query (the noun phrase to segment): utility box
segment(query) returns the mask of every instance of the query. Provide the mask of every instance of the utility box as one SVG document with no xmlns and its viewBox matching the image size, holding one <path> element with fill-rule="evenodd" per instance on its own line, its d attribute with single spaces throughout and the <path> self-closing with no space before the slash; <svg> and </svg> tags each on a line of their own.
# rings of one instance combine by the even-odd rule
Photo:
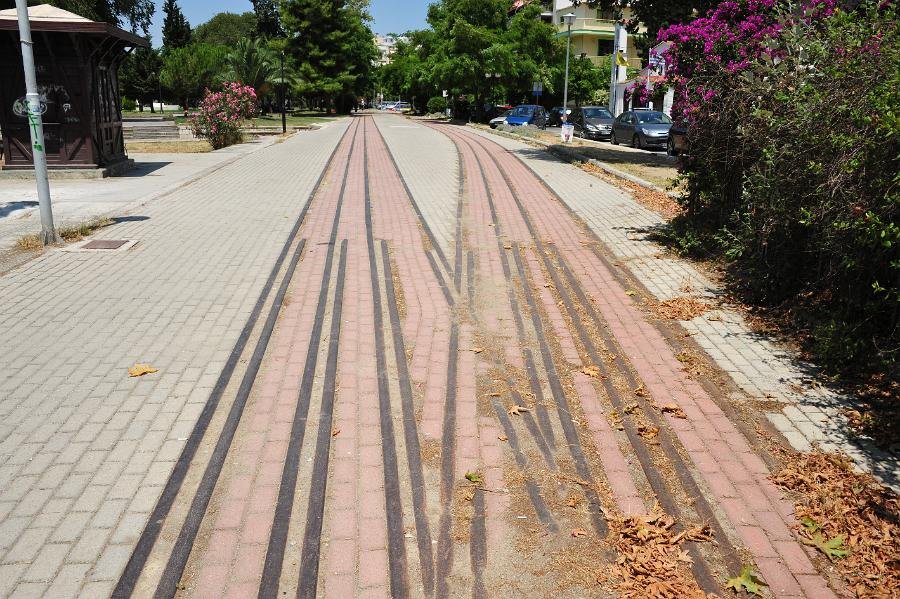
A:
<svg viewBox="0 0 900 599">
<path fill-rule="evenodd" d="M 49 5 L 40 5 L 28 8 L 32 36 L 37 80 L 40 94 L 47 160 L 49 169 L 113 169 L 128 162 L 124 144 L 117 68 L 132 48 L 149 46 L 145 39 L 107 23 L 95 22 Z M 0 10 L 0 131 L 3 137 L 1 169 L 33 169 L 24 75 L 16 9 Z"/>
</svg>

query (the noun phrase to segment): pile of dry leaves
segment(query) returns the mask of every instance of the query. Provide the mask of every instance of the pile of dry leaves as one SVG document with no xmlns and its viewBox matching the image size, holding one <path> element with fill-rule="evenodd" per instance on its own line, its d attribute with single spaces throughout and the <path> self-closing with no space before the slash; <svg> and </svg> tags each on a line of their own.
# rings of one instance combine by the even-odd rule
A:
<svg viewBox="0 0 900 599">
<path fill-rule="evenodd" d="M 796 515 L 802 525 L 800 533 L 803 543 L 816 548 L 830 558 L 859 597 L 872 598 L 891 597 L 900 587 L 900 501 L 897 496 L 877 483 L 870 475 L 854 473 L 848 459 L 834 454 L 810 453 L 799 455 L 773 478 L 777 484 L 796 493 Z"/>
<path fill-rule="evenodd" d="M 657 313 L 662 317 L 667 319 L 687 321 L 697 317 L 708 311 L 711 307 L 710 305 L 692 298 L 684 297 L 678 297 L 672 299 L 664 300 L 657 305 Z"/>
<path fill-rule="evenodd" d="M 690 599 L 706 599 L 707 595 L 701 590 L 691 573 L 690 566 L 692 561 L 681 545 L 686 541 L 701 541 L 710 539 L 708 529 L 698 527 L 677 533 L 672 530 L 676 520 L 658 510 L 654 514 L 611 520 L 611 529 L 616 538 L 615 547 L 618 556 L 614 574 L 617 589 L 623 598 L 640 598 L 657 599 L 676 597 Z"/>
</svg>

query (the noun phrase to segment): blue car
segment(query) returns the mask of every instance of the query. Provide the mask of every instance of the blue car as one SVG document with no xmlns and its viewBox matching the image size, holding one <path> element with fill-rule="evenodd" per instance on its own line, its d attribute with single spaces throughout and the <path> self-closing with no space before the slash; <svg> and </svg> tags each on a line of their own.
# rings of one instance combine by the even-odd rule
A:
<svg viewBox="0 0 900 599">
<path fill-rule="evenodd" d="M 548 115 L 547 111 L 541 106 L 535 105 L 518 105 L 506 117 L 506 124 L 514 126 L 531 125 L 544 129 L 547 127 Z"/>
</svg>

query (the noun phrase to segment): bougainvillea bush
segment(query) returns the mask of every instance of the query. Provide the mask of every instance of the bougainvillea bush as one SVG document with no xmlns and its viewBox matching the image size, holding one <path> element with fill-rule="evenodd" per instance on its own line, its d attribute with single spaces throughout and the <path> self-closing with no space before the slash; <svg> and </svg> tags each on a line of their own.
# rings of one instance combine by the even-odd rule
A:
<svg viewBox="0 0 900 599">
<path fill-rule="evenodd" d="M 894 0 L 801 0 L 725 0 L 703 18 L 662 30 L 658 38 L 674 43 L 666 54 L 668 83 L 677 91 L 672 117 L 687 125 L 689 150 L 680 167 L 687 191 L 682 200 L 685 213 L 672 224 L 673 236 L 683 251 L 723 256 L 746 299 L 782 309 L 808 335 L 809 345 L 824 365 L 834 368 L 870 366 L 896 373 L 900 348 L 900 161 L 900 22 Z"/>
<path fill-rule="evenodd" d="M 224 83 L 220 91 L 207 90 L 200 104 L 197 114 L 191 117 L 191 127 L 195 136 L 207 139 L 215 150 L 242 141 L 241 128 L 244 121 L 258 112 L 257 94 L 254 88 L 237 82 Z"/>
</svg>

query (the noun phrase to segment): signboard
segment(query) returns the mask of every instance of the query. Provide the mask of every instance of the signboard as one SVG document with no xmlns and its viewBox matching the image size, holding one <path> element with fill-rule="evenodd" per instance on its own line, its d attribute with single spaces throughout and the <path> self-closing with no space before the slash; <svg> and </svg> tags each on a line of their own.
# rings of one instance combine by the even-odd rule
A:
<svg viewBox="0 0 900 599">
<path fill-rule="evenodd" d="M 543 86 L 542 82 L 533 82 L 533 95 L 536 96 L 541 96 L 543 92 Z"/>
</svg>

